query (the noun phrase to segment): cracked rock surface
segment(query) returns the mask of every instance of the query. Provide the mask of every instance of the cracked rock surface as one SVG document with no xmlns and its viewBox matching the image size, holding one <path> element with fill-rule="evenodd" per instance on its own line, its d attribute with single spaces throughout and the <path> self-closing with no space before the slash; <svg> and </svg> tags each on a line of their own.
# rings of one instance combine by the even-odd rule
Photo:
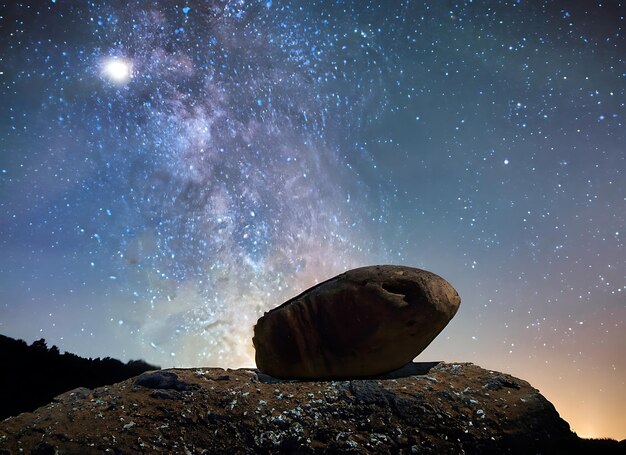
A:
<svg viewBox="0 0 626 455">
<path fill-rule="evenodd" d="M 471 363 L 410 363 L 402 369 L 379 378 L 342 381 L 294 381 L 280 380 L 252 369 L 227 370 L 212 368 L 157 370 L 110 386 L 94 389 L 79 388 L 59 396 L 50 404 L 35 411 L 7 419 L 0 423 L 0 454 L 37 453 L 158 453 L 225 454 L 302 453 L 405 454 L 568 453 L 578 440 L 549 401 L 526 382 L 506 374 L 485 370 Z"/>
</svg>

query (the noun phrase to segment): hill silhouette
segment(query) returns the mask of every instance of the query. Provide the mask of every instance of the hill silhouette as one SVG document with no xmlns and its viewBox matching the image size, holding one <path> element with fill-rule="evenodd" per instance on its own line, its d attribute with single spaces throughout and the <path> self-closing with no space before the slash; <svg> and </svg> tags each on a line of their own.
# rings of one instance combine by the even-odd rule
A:
<svg viewBox="0 0 626 455">
<path fill-rule="evenodd" d="M 47 347 L 46 341 L 42 338 L 29 345 L 23 341 L 0 335 L 0 361 L 5 372 L 0 377 L 0 420 L 25 412 L 30 412 L 52 401 L 55 396 L 78 387 L 95 388 L 119 382 L 140 374 L 148 370 L 157 370 L 161 367 L 148 364 L 142 360 L 132 360 L 126 363 L 109 357 L 92 359 L 87 359 L 68 352 L 61 354 L 57 346 Z M 8 368 L 12 373 L 8 373 Z"/>
</svg>

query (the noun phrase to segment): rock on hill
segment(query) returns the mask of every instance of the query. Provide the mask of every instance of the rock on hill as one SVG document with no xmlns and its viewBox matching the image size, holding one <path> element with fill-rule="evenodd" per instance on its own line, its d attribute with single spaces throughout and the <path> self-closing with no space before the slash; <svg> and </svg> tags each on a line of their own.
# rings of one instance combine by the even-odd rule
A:
<svg viewBox="0 0 626 455">
<path fill-rule="evenodd" d="M 227 370 L 213 368 L 164 370 L 149 372 L 111 386 L 93 389 L 79 388 L 59 396 L 50 404 L 32 413 L 25 413 L 0 422 L 0 453 L 126 453 L 149 452 L 197 454 L 254 453 L 401 453 L 436 454 L 575 453 L 581 442 L 549 402 L 526 382 L 502 373 L 485 370 L 471 363 L 410 363 L 403 369 L 380 378 L 348 381 L 280 381 L 251 369 Z"/>
</svg>

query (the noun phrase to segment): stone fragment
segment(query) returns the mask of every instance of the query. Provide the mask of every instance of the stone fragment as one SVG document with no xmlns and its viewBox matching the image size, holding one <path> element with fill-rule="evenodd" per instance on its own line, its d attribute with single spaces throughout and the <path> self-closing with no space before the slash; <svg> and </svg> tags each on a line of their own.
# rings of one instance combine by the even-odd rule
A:
<svg viewBox="0 0 626 455">
<path fill-rule="evenodd" d="M 380 265 L 354 269 L 314 286 L 267 313 L 258 320 L 254 330 L 253 344 L 256 350 L 256 363 L 260 371 L 274 377 L 307 379 L 336 378 L 355 378 L 379 375 L 401 368 L 426 348 L 457 312 L 460 302 L 459 294 L 446 280 L 428 271 L 404 266 Z"/>
<path fill-rule="evenodd" d="M 179 380 L 177 375 L 175 373 L 166 371 L 155 371 L 153 372 L 144 372 L 135 379 L 134 385 L 141 386 L 152 389 L 171 389 L 179 391 L 183 391 L 188 390 L 189 385 Z"/>
</svg>

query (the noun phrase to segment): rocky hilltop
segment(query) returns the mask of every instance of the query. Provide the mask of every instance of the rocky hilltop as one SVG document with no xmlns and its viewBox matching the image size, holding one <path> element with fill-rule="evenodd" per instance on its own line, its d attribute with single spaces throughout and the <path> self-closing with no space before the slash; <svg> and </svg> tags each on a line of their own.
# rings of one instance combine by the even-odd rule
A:
<svg viewBox="0 0 626 455">
<path fill-rule="evenodd" d="M 550 402 L 525 381 L 467 363 L 405 363 L 419 354 L 451 320 L 460 305 L 460 296 L 446 280 L 430 272 L 405 266 L 382 265 L 357 268 L 319 284 L 265 314 L 254 328 L 257 369 L 228 370 L 212 368 L 153 370 L 110 386 L 74 389 L 55 398 L 53 402 L 31 413 L 23 413 L 0 422 L 0 453 L 64 454 L 113 453 L 254 454 L 283 453 L 314 454 L 531 454 L 624 453 L 624 442 L 580 440 Z M 7 396 L 19 397 L 20 370 L 16 370 L 12 387 L 4 387 Z M 45 379 L 53 383 L 56 377 L 69 376 L 60 368 Z"/>
<path fill-rule="evenodd" d="M 337 453 L 372 454 L 399 453 L 437 454 L 578 453 L 582 444 L 550 402 L 526 382 L 506 374 L 485 370 L 472 363 L 410 363 L 402 369 L 378 378 L 341 381 L 294 381 L 278 380 L 253 369 L 226 370 L 217 368 L 175 369 L 148 372 L 114 385 L 92 389 L 80 388 L 62 394 L 44 408 L 4 420 L 0 425 L 0 453 L 50 453 L 184 453 L 188 454 Z M 624 447 L 615 443 L 607 445 L 615 454 Z"/>
</svg>

